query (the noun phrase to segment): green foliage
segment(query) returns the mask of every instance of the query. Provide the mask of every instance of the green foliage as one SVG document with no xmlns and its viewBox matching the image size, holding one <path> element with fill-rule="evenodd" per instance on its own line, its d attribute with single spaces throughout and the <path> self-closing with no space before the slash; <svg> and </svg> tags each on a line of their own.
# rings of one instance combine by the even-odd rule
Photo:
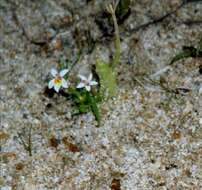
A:
<svg viewBox="0 0 202 190">
<path fill-rule="evenodd" d="M 170 64 L 172 64 L 182 59 L 191 57 L 192 52 L 190 51 L 183 51 L 179 53 L 171 60 Z"/>
<path fill-rule="evenodd" d="M 115 12 L 118 19 L 119 20 L 123 20 L 126 15 L 128 15 L 128 14 L 130 10 L 130 6 L 131 0 L 120 0 L 116 8 L 116 12 Z"/>
<path fill-rule="evenodd" d="M 73 89 L 69 89 L 69 92 L 71 96 L 73 101 L 75 104 L 77 108 L 77 112 L 73 114 L 81 114 L 86 113 L 90 111 L 94 114 L 95 118 L 98 122 L 99 125 L 100 121 L 100 118 L 101 120 L 100 113 L 97 103 L 100 102 L 100 98 L 99 95 L 95 95 L 83 89 L 81 90 Z"/>
<path fill-rule="evenodd" d="M 115 29 L 115 54 L 113 59 L 111 63 L 110 64 L 106 63 L 102 60 L 98 59 L 96 61 L 96 71 L 99 77 L 100 87 L 100 94 L 106 98 L 109 98 L 115 95 L 116 90 L 117 86 L 116 81 L 116 73 L 115 68 L 120 61 L 121 52 L 120 39 L 118 26 L 116 17 L 115 13 L 115 9 L 114 9 L 111 4 L 108 8 L 108 12 L 112 15 L 113 20 Z M 124 4 L 123 6 L 125 6 Z"/>
<path fill-rule="evenodd" d="M 109 98 L 115 95 L 117 85 L 116 82 L 116 74 L 112 67 L 108 64 L 101 60 L 97 59 L 96 64 L 96 71 L 99 77 L 100 87 L 100 92 L 101 96 L 108 98 Z"/>
<path fill-rule="evenodd" d="M 110 5 L 108 8 L 108 12 L 112 15 L 113 23 L 114 21 L 115 35 L 115 53 L 112 62 L 108 64 L 103 61 L 99 59 L 96 60 L 96 66 L 95 70 L 98 75 L 100 84 L 100 88 L 98 93 L 96 94 L 92 92 L 89 92 L 84 89 L 80 89 L 68 88 L 68 93 L 72 99 L 77 108 L 77 110 L 75 114 L 79 114 L 86 113 L 90 111 L 94 114 L 95 118 L 98 122 L 99 125 L 100 123 L 101 118 L 99 109 L 98 104 L 102 99 L 107 98 L 114 96 L 117 88 L 116 79 L 116 73 L 115 68 L 120 61 L 121 51 L 120 38 L 119 34 L 119 30 L 117 22 L 116 14 L 120 16 L 120 17 L 124 17 L 127 12 L 128 12 L 130 3 L 130 0 L 121 0 L 117 6 L 117 12 L 115 9 L 115 4 L 114 6 Z M 70 65 L 68 60 L 61 58 L 59 65 L 59 66 L 61 70 L 67 68 L 71 71 L 71 70 L 75 64 Z M 79 53 L 77 61 L 81 57 Z"/>
<path fill-rule="evenodd" d="M 198 57 L 202 57 L 202 38 L 199 43 L 197 48 L 196 48 L 192 46 L 184 46 L 182 52 L 178 53 L 171 61 L 170 64 L 172 64 L 182 59 L 191 57 L 195 58 Z"/>
<path fill-rule="evenodd" d="M 97 103 L 98 99 L 95 99 L 97 98 L 92 95 L 93 94 L 88 93 L 87 98 L 88 101 L 92 112 L 94 114 L 95 118 L 98 122 L 99 125 L 100 123 L 101 118 L 99 109 Z"/>
<path fill-rule="evenodd" d="M 72 99 L 77 109 L 75 113 L 74 113 L 75 115 L 80 114 L 87 113 L 91 110 L 95 117 L 95 118 L 98 122 L 99 125 L 100 123 L 101 118 L 99 108 L 97 103 L 101 101 L 101 97 L 97 94 L 92 94 L 92 92 L 89 92 L 84 89 L 80 89 L 80 90 L 72 88 L 68 88 L 68 93 Z M 71 61 L 66 59 L 63 57 L 60 58 L 59 65 L 60 70 L 64 69 L 68 69 L 71 71 L 73 67 L 79 59 L 81 55 L 80 53 L 79 53 L 76 59 L 75 63 L 71 64 Z M 67 75 L 65 79 L 68 79 L 68 75 Z"/>
</svg>

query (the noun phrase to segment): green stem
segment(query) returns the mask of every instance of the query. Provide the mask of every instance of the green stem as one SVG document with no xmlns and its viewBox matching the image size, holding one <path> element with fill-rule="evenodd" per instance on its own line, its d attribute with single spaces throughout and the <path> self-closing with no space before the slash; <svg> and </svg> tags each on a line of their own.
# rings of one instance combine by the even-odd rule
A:
<svg viewBox="0 0 202 190">
<path fill-rule="evenodd" d="M 97 120 L 98 124 L 99 127 L 100 124 L 100 118 L 101 120 L 100 115 L 99 108 L 98 107 L 95 99 L 93 95 L 89 92 L 87 92 L 88 97 L 90 102 L 91 110 L 94 115 L 96 120 Z"/>
<path fill-rule="evenodd" d="M 113 59 L 112 65 L 113 69 L 120 61 L 121 51 L 121 47 L 120 38 L 119 29 L 116 16 L 115 14 L 115 10 L 113 10 L 112 14 L 111 12 L 113 21 L 114 24 L 115 32 L 115 55 Z"/>
</svg>

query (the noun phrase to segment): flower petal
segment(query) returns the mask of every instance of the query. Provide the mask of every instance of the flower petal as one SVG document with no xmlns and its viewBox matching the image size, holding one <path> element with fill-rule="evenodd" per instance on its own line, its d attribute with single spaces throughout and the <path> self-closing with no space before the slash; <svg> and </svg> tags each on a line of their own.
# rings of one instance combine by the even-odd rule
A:
<svg viewBox="0 0 202 190">
<path fill-rule="evenodd" d="M 53 78 L 50 82 L 49 80 L 48 87 L 49 89 L 53 88 L 54 84 L 54 80 Z"/>
<path fill-rule="evenodd" d="M 76 88 L 81 88 L 85 87 L 85 84 L 82 82 L 80 82 L 77 86 Z"/>
<path fill-rule="evenodd" d="M 86 77 L 82 75 L 78 75 L 79 78 L 84 81 L 87 81 L 87 78 Z"/>
<path fill-rule="evenodd" d="M 59 75 L 62 77 L 66 75 L 69 71 L 68 69 L 64 69 L 60 71 Z"/>
<path fill-rule="evenodd" d="M 99 84 L 95 81 L 90 81 L 90 83 L 91 87 L 93 85 L 95 85 Z"/>
<path fill-rule="evenodd" d="M 92 73 L 90 73 L 88 77 L 88 81 L 90 84 L 90 80 L 91 82 L 93 75 L 92 77 Z"/>
<path fill-rule="evenodd" d="M 85 90 L 90 91 L 91 89 L 90 85 L 88 85 L 84 87 L 87 89 Z"/>
<path fill-rule="evenodd" d="M 62 84 L 55 84 L 54 86 L 54 90 L 58 93 Z"/>
<path fill-rule="evenodd" d="M 59 73 L 58 72 L 56 69 L 52 68 L 51 70 L 51 74 L 53 77 L 57 77 L 55 76 Z"/>
<path fill-rule="evenodd" d="M 64 88 L 68 88 L 68 81 L 66 81 L 66 80 L 62 78 L 62 87 Z"/>
</svg>

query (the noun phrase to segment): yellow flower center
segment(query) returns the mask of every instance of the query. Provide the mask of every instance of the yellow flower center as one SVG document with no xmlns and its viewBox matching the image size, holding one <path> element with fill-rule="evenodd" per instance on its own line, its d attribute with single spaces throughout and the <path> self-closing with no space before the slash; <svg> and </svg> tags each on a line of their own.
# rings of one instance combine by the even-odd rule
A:
<svg viewBox="0 0 202 190">
<path fill-rule="evenodd" d="M 54 79 L 54 84 L 57 85 L 61 84 L 62 82 L 62 78 L 60 77 L 58 77 Z"/>
</svg>

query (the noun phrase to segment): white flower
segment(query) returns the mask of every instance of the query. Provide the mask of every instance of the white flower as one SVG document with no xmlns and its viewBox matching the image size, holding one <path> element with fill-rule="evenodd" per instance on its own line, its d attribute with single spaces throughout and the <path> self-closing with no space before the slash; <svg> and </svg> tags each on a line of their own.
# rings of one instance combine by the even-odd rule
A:
<svg viewBox="0 0 202 190">
<path fill-rule="evenodd" d="M 82 75 L 78 75 L 81 80 L 81 81 L 77 86 L 76 88 L 84 88 L 88 91 L 92 90 L 91 89 L 91 86 L 99 84 L 97 82 L 92 80 L 92 76 L 93 77 L 91 73 L 88 77 L 88 78 Z"/>
<path fill-rule="evenodd" d="M 59 91 L 61 87 L 66 88 L 68 88 L 69 83 L 63 78 L 68 72 L 70 70 L 66 69 L 61 70 L 58 74 L 58 71 L 56 69 L 52 68 L 51 71 L 51 73 L 54 78 L 54 79 L 51 80 L 48 85 L 49 89 L 54 88 L 55 91 L 58 92 L 59 92 Z"/>
</svg>

